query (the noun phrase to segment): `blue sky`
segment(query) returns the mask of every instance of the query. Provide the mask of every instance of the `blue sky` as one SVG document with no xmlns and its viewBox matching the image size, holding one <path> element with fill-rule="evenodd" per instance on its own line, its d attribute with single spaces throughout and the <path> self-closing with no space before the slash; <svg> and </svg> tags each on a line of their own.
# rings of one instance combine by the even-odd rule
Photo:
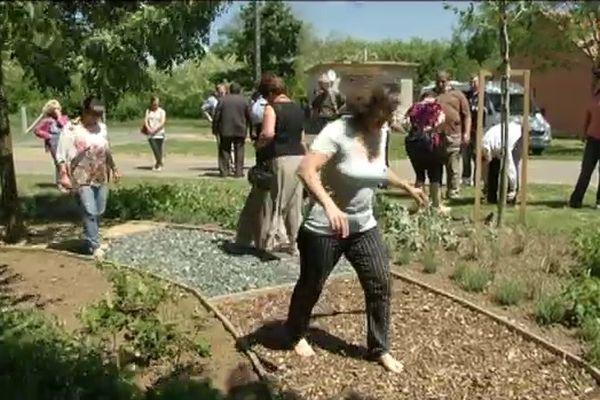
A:
<svg viewBox="0 0 600 400">
<path fill-rule="evenodd" d="M 294 11 L 299 18 L 312 24 L 320 37 L 326 37 L 332 33 L 370 40 L 390 39 L 409 39 L 413 37 L 420 37 L 424 39 L 441 39 L 450 38 L 453 27 L 456 23 L 457 19 L 453 12 L 444 9 L 442 1 L 288 1 Z M 216 20 L 211 31 L 211 42 L 216 39 L 218 30 L 230 22 L 244 2 L 235 1 L 226 13 Z M 462 8 L 468 7 L 469 2 L 447 2 Z"/>
</svg>

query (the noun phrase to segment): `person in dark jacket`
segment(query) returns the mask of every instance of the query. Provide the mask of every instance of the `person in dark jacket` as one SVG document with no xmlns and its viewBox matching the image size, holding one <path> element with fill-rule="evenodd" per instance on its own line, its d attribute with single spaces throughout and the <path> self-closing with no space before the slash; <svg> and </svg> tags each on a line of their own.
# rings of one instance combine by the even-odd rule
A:
<svg viewBox="0 0 600 400">
<path fill-rule="evenodd" d="M 228 160 L 232 147 L 234 151 L 235 177 L 243 177 L 244 157 L 244 146 L 250 120 L 250 109 L 248 99 L 241 95 L 241 87 L 235 83 L 231 83 L 229 94 L 222 97 L 217 106 L 214 114 L 212 128 L 214 134 L 220 138 L 218 160 L 220 173 L 223 178 L 231 175 L 230 166 Z"/>
</svg>

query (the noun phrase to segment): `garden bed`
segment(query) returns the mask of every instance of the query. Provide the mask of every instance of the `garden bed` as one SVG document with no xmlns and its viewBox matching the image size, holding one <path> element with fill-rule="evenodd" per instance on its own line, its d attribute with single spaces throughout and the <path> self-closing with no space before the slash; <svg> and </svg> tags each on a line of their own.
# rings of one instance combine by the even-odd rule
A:
<svg viewBox="0 0 600 400">
<path fill-rule="evenodd" d="M 68 346 L 51 350 L 56 343 L 75 339 L 91 350 L 97 336 L 85 331 L 85 311 L 97 304 L 111 292 L 111 282 L 107 277 L 107 273 L 96 268 L 92 262 L 68 256 L 44 252 L 1 249 L 0 255 L 0 303 L 3 307 L 4 319 L 0 323 L 0 334 L 4 351 L 0 366 L 6 372 L 0 380 L 0 387 L 8 398 L 70 398 L 76 393 L 86 398 L 133 399 L 136 391 L 147 392 L 152 399 L 167 399 L 174 395 L 179 399 L 221 399 L 236 382 L 244 384 L 258 380 L 247 358 L 236 350 L 235 341 L 218 320 L 208 312 L 196 298 L 175 288 L 168 289 L 173 295 L 160 309 L 160 317 L 186 329 L 192 329 L 208 353 L 201 355 L 188 352 L 182 355 L 180 365 L 174 365 L 174 358 L 162 357 L 145 364 L 123 363 L 120 373 L 115 372 L 108 358 L 96 365 Z M 14 307 L 24 313 L 22 322 L 16 321 L 17 328 L 11 327 L 16 317 L 6 312 Z M 27 315 L 41 311 L 44 322 L 40 322 Z M 77 375 L 76 371 L 82 369 L 90 371 L 87 378 Z M 11 368 L 11 359 L 19 363 L 19 368 Z M 43 347 L 26 350 L 25 346 L 38 345 Z M 70 383 L 60 381 L 63 372 Z M 50 381 L 54 382 L 51 387 L 43 384 Z M 120 346 L 125 339 L 119 335 Z M 49 350 L 55 354 L 44 355 Z M 110 297 L 115 301 L 114 292 Z M 13 329 L 22 333 L 15 334 Z"/>
</svg>

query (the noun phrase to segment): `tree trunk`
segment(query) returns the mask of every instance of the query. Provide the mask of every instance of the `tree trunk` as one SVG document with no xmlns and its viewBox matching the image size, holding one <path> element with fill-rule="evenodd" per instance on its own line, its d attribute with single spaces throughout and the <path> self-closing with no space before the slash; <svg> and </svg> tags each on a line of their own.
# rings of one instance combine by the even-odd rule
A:
<svg viewBox="0 0 600 400">
<path fill-rule="evenodd" d="M 500 193 L 498 201 L 498 213 L 497 226 L 501 227 L 504 221 L 504 212 L 506 207 L 508 183 L 507 174 L 509 158 L 509 152 L 508 125 L 510 114 L 510 100 L 509 85 L 511 72 L 509 50 L 508 21 L 507 4 L 507 0 L 502 0 L 498 3 L 500 10 L 500 23 L 499 30 L 500 48 L 503 59 L 502 63 L 504 70 L 502 78 L 501 95 L 501 131 L 502 159 L 500 175 Z"/>
<path fill-rule="evenodd" d="M 0 50 L 0 209 L 2 218 L 6 228 L 4 240 L 8 243 L 14 243 L 23 238 L 26 232 L 22 217 L 22 213 L 18 195 L 16 177 L 12 147 L 12 141 L 8 116 L 9 115 L 8 102 L 5 93 L 3 71 L 1 67 L 2 63 L 2 53 Z"/>
<path fill-rule="evenodd" d="M 254 60 L 255 68 L 255 76 L 256 82 L 260 81 L 262 73 L 261 64 L 261 13 L 260 0 L 254 0 L 254 10 L 255 44 Z"/>
</svg>

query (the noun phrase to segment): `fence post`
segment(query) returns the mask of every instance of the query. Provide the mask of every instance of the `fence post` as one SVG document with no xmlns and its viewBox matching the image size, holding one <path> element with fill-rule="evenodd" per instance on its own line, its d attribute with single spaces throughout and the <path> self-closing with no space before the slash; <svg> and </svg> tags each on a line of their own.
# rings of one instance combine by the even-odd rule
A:
<svg viewBox="0 0 600 400">
<path fill-rule="evenodd" d="M 23 135 L 27 133 L 28 124 L 27 117 L 27 110 L 26 106 L 21 106 L 21 123 Z"/>
</svg>

